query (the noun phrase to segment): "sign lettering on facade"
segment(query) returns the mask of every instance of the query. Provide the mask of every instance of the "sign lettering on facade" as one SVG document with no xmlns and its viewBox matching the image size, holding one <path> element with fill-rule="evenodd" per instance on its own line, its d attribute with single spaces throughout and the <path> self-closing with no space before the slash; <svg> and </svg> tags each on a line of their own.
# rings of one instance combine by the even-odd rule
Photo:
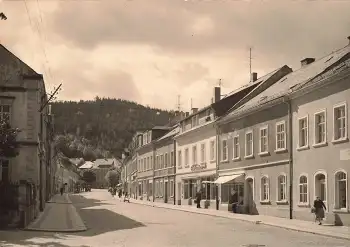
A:
<svg viewBox="0 0 350 247">
<path fill-rule="evenodd" d="M 350 149 L 342 149 L 344 150 L 340 150 L 340 160 L 344 161 L 349 160 L 350 160 Z"/>
<path fill-rule="evenodd" d="M 192 172 L 200 170 L 206 169 L 207 167 L 206 163 L 202 164 L 198 164 L 194 165 L 191 166 L 191 170 Z"/>
</svg>

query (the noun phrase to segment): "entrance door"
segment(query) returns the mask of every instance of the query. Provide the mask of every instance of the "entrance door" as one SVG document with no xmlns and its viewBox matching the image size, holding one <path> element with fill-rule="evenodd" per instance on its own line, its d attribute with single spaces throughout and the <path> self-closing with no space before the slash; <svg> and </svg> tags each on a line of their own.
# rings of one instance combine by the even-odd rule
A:
<svg viewBox="0 0 350 247">
<path fill-rule="evenodd" d="M 167 203 L 168 201 L 168 181 L 165 181 L 164 186 L 164 202 Z"/>
<path fill-rule="evenodd" d="M 180 181 L 177 185 L 178 189 L 177 187 L 177 202 L 178 200 L 177 204 L 180 205 L 181 205 L 182 191 L 182 185 Z"/>
<path fill-rule="evenodd" d="M 253 214 L 254 210 L 254 204 L 253 195 L 254 191 L 253 184 L 253 180 L 252 178 L 248 178 L 246 181 L 247 187 L 247 200 L 248 212 L 249 214 Z"/>
</svg>

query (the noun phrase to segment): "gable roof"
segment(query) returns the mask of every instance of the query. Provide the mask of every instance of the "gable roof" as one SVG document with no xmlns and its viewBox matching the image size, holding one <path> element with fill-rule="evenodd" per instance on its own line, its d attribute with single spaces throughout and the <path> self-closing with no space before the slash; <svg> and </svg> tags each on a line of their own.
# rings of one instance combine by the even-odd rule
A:
<svg viewBox="0 0 350 247">
<path fill-rule="evenodd" d="M 79 169 L 91 169 L 93 167 L 94 163 L 90 161 L 85 162 L 81 167 L 80 165 Z"/>
<path fill-rule="evenodd" d="M 96 159 L 94 162 L 94 167 L 105 166 L 112 166 L 114 163 L 114 159 Z"/>
<path fill-rule="evenodd" d="M 243 98 L 247 99 L 253 97 L 260 92 L 254 91 L 260 86 L 264 85 L 264 89 L 265 88 L 275 83 L 293 70 L 286 65 L 281 67 L 257 79 L 256 81 L 250 82 L 233 91 L 217 102 L 213 103 L 212 106 L 215 111 L 216 116 L 221 117 L 231 111 L 237 103 L 242 101 Z M 262 90 L 263 86 L 259 89 Z"/>
<path fill-rule="evenodd" d="M 310 64 L 300 68 L 294 72 L 290 73 L 268 88 L 256 96 L 240 106 L 234 109 L 222 119 L 227 119 L 244 113 L 248 111 L 253 108 L 257 108 L 271 101 L 285 96 L 292 92 L 294 88 L 300 87 L 308 83 L 311 83 L 311 81 L 320 75 L 326 72 L 334 67 L 345 59 L 349 57 L 350 53 L 350 46 L 347 46 L 321 58 Z"/>
</svg>

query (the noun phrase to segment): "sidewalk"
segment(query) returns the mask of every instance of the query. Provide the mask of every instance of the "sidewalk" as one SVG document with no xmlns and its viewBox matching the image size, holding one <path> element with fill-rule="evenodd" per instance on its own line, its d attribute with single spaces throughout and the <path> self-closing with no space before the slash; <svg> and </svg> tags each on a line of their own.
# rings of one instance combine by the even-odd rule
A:
<svg viewBox="0 0 350 247">
<path fill-rule="evenodd" d="M 59 232 L 78 232 L 87 230 L 87 229 L 81 218 L 72 203 L 70 199 L 68 194 L 64 194 L 63 196 L 59 195 L 55 195 L 46 205 L 44 210 L 35 221 L 34 221 L 26 228 L 24 230 L 38 231 Z"/>
<path fill-rule="evenodd" d="M 193 213 L 238 220 L 249 222 L 256 224 L 260 224 L 272 226 L 301 232 L 309 233 L 341 239 L 350 240 L 350 227 L 340 226 L 333 226 L 323 225 L 319 226 L 313 222 L 306 221 L 293 219 L 293 220 L 288 219 L 269 216 L 259 215 L 253 215 L 235 214 L 224 211 L 219 210 L 207 209 L 198 209 L 192 206 L 182 205 L 176 205 L 154 202 L 150 202 L 131 199 L 129 203 L 132 203 L 156 207 L 182 211 Z"/>
</svg>

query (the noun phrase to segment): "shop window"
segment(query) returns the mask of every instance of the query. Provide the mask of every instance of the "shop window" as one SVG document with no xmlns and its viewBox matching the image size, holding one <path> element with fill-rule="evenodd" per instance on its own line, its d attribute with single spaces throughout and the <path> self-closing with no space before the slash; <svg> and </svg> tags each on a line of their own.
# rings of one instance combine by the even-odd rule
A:
<svg viewBox="0 0 350 247">
<path fill-rule="evenodd" d="M 242 202 L 244 197 L 244 187 L 243 183 L 235 183 L 233 184 L 222 184 L 221 187 L 221 203 L 228 203 L 231 195 L 232 190 L 235 190 L 238 194 L 239 198 L 239 202 Z"/>
</svg>

